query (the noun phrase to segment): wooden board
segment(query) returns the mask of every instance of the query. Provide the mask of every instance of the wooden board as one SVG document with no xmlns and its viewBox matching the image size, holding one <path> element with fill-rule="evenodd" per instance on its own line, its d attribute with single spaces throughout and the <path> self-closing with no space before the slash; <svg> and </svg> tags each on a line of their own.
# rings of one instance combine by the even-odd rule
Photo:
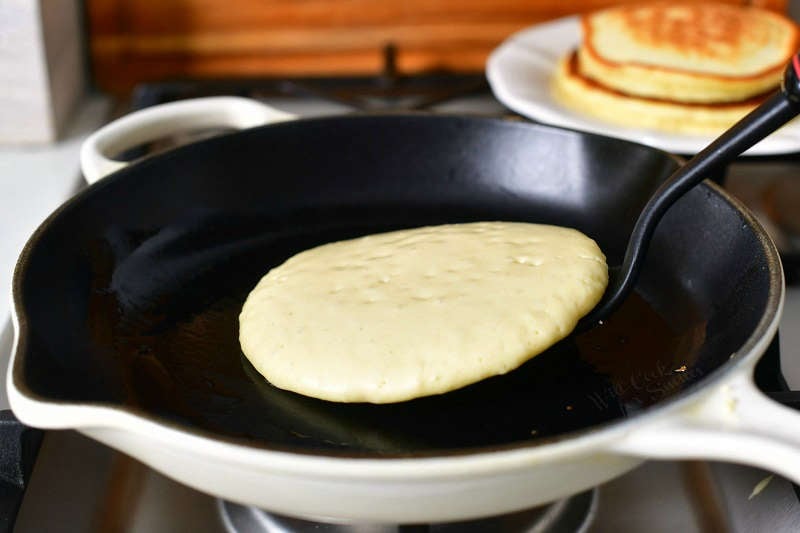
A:
<svg viewBox="0 0 800 533">
<path fill-rule="evenodd" d="M 396 46 L 398 70 L 403 74 L 439 70 L 473 72 L 482 71 L 488 53 L 511 33 L 536 23 L 621 2 L 617 0 L 580 0 L 569 2 L 553 0 L 404 0 L 399 2 L 384 0 L 87 0 L 91 56 L 95 81 L 103 89 L 122 94 L 139 81 L 183 77 L 277 76 L 353 74 L 378 74 L 383 66 L 383 49 L 390 44 Z M 758 4 L 781 11 L 786 10 L 786 0 L 758 0 Z M 743 3 L 739 0 L 726 0 L 732 3 Z"/>
</svg>

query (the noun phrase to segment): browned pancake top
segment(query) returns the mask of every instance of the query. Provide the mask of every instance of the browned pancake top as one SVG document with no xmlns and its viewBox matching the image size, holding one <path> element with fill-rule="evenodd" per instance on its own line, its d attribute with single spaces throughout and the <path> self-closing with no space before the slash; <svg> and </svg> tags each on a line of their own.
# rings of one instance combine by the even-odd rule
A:
<svg viewBox="0 0 800 533">
<path fill-rule="evenodd" d="M 722 59 L 735 58 L 739 52 L 741 44 L 746 42 L 752 45 L 766 45 L 768 40 L 752 19 L 748 22 L 748 16 L 753 14 L 751 9 L 720 4 L 693 4 L 689 5 L 655 4 L 646 9 L 638 8 L 622 8 L 619 14 L 632 35 L 643 44 L 671 47 L 692 55 Z"/>
<path fill-rule="evenodd" d="M 722 79 L 731 78 L 742 80 L 770 77 L 779 73 L 793 53 L 800 47 L 800 29 L 790 18 L 774 12 L 749 6 L 708 3 L 683 3 L 681 1 L 622 5 L 595 12 L 582 18 L 585 51 L 597 61 L 610 66 L 625 64 L 668 72 L 672 71 L 684 74 L 695 74 Z"/>
</svg>

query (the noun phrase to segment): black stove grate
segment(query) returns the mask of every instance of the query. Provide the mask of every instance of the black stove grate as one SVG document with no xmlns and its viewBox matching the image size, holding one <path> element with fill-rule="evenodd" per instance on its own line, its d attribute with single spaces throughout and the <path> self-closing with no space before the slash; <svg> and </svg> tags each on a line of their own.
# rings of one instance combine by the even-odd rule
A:
<svg viewBox="0 0 800 533">
<path fill-rule="evenodd" d="M 395 111 L 424 110 L 459 97 L 485 93 L 488 89 L 488 83 L 483 75 L 463 74 L 432 74 L 423 76 L 388 78 L 373 76 L 338 78 L 312 77 L 291 79 L 261 78 L 191 81 L 177 80 L 143 84 L 136 87 L 132 93 L 131 108 L 135 110 L 158 104 L 189 98 L 229 95 L 262 99 L 274 97 L 289 97 L 316 98 L 345 106 L 355 111 Z"/>
<path fill-rule="evenodd" d="M 336 77 L 273 78 L 269 77 L 224 79 L 180 80 L 140 84 L 133 90 L 131 106 L 134 110 L 158 104 L 187 98 L 228 95 L 249 97 L 257 99 L 284 97 L 315 98 L 342 105 L 355 111 L 395 111 L 426 110 L 438 104 L 474 94 L 485 94 L 489 92 L 489 85 L 483 73 L 463 73 L 437 72 L 407 76 L 398 73 L 396 65 L 396 48 L 390 44 L 383 49 L 383 69 L 375 75 Z"/>
</svg>

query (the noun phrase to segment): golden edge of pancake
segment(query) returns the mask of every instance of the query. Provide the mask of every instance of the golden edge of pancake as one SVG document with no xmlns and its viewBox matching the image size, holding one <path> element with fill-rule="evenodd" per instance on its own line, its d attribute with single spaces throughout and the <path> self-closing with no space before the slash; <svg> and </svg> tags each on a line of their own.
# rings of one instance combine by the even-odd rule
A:
<svg viewBox="0 0 800 533">
<path fill-rule="evenodd" d="M 709 134 L 717 134 L 731 126 L 756 106 L 753 102 L 737 104 L 717 105 L 688 105 L 678 102 L 663 101 L 634 97 L 601 87 L 597 84 L 572 73 L 569 65 L 571 56 L 560 59 L 552 84 L 552 92 L 557 101 L 566 107 L 605 121 L 623 126 L 654 129 L 675 133 L 704 135 Z"/>
<path fill-rule="evenodd" d="M 591 46 L 582 46 L 578 51 L 579 73 L 610 88 L 636 96 L 648 98 L 668 98 L 677 102 L 696 103 L 712 103 L 741 101 L 766 92 L 779 84 L 783 69 L 791 56 L 786 57 L 779 66 L 757 76 L 737 77 L 727 77 L 680 71 L 652 66 L 628 63 L 612 64 L 598 56 Z"/>
</svg>

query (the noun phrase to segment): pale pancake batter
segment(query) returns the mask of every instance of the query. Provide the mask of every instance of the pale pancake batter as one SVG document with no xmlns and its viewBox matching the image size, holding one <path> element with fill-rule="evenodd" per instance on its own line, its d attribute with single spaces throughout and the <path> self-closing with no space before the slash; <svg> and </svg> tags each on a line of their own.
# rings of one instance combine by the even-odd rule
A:
<svg viewBox="0 0 800 533">
<path fill-rule="evenodd" d="M 298 254 L 269 272 L 250 293 L 240 316 L 240 340 L 243 351 L 255 368 L 274 386 L 330 401 L 387 403 L 447 392 L 495 375 L 511 371 L 569 334 L 579 319 L 599 302 L 609 279 L 604 255 L 594 241 L 576 230 L 555 226 L 501 222 L 485 222 L 428 227 L 380 234 L 320 246 Z"/>
</svg>

